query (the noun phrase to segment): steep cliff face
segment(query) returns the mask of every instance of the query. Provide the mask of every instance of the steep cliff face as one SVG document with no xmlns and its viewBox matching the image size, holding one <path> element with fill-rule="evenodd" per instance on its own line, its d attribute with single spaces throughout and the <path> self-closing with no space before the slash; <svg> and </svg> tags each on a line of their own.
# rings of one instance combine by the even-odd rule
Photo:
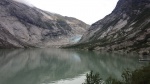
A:
<svg viewBox="0 0 150 84">
<path fill-rule="evenodd" d="M 141 53 L 145 53 L 145 54 L 150 52 L 150 0 L 119 0 L 115 9 L 113 10 L 111 14 L 107 15 L 106 17 L 101 20 L 100 20 L 93 24 L 92 25 L 88 31 L 83 36 L 81 41 L 80 39 L 80 43 L 74 46 L 79 47 L 84 49 L 93 50 L 97 50 L 116 51 L 121 51 L 130 52 L 135 51 Z"/>
<path fill-rule="evenodd" d="M 11 0 L 0 0 L 0 48 L 4 48 L 23 47 L 21 48 L 28 47 L 46 47 L 56 45 L 62 45 L 69 44 L 71 43 L 70 38 L 76 35 L 82 35 L 85 31 L 88 26 L 88 25 L 81 21 L 74 18 L 61 16 L 62 15 L 55 14 L 40 10 L 40 9 L 33 7 L 28 6 L 24 4 Z"/>
</svg>

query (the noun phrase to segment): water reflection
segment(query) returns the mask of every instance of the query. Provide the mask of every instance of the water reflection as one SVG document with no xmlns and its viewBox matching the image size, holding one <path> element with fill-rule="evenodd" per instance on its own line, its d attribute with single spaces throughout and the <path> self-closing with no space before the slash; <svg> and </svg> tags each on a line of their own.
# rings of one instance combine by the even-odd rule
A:
<svg viewBox="0 0 150 84">
<path fill-rule="evenodd" d="M 106 78 L 111 75 L 112 76 L 119 79 L 123 70 L 126 68 L 134 69 L 139 67 L 143 65 L 143 63 L 139 63 L 138 60 L 138 56 L 128 55 L 111 54 L 105 53 L 99 53 L 75 50 L 52 49 L 29 49 L 23 50 L 25 49 L 20 49 L 18 50 L 0 50 L 0 84 L 65 84 L 69 83 L 74 84 L 81 84 L 84 80 L 86 72 L 90 72 L 88 71 L 93 70 L 96 72 L 99 72 L 102 77 Z"/>
</svg>

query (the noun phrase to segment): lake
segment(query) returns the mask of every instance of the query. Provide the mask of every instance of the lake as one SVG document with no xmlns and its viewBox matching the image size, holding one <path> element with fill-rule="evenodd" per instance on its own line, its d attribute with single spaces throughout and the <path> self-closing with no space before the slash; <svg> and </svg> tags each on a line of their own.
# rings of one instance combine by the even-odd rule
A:
<svg viewBox="0 0 150 84">
<path fill-rule="evenodd" d="M 129 69 L 133 70 L 142 66 L 146 64 L 142 62 L 139 62 L 139 57 L 136 55 L 128 54 L 120 54 L 100 52 L 96 52 L 79 50 L 56 49 L 15 49 L 7 50 L 3 49 L 5 50 L 0 50 L 0 84 L 82 84 L 85 80 L 87 72 L 88 74 L 92 69 L 95 73 L 96 72 L 100 73 L 101 78 L 105 79 L 110 76 L 115 77 L 113 78 L 121 79 L 121 75 L 124 70 L 125 69 L 129 68 Z"/>
</svg>

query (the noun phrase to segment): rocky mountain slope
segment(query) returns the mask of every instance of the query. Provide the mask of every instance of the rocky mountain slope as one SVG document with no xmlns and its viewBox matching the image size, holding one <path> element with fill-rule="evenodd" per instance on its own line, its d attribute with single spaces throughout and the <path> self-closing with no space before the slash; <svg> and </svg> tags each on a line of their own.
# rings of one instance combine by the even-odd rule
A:
<svg viewBox="0 0 150 84">
<path fill-rule="evenodd" d="M 88 25 L 81 21 L 71 17 L 65 17 L 57 14 L 46 12 L 34 7 L 31 7 L 22 3 L 17 2 L 12 0 L 0 0 L 0 48 L 12 48 L 19 47 L 23 48 L 28 47 L 46 47 L 56 45 L 63 45 L 72 43 L 70 40 L 70 38 L 75 36 L 78 35 L 82 35 L 85 31 L 88 26 Z"/>
<path fill-rule="evenodd" d="M 142 54 L 146 54 L 150 53 L 150 0 L 119 0 L 116 7 L 112 12 L 112 13 L 108 15 L 101 20 L 100 20 L 93 24 L 92 25 L 88 31 L 88 32 L 85 33 L 82 38 L 78 44 L 71 46 L 74 47 L 91 50 L 97 50 L 116 51 L 131 52 L 135 51 L 140 53 Z"/>
</svg>

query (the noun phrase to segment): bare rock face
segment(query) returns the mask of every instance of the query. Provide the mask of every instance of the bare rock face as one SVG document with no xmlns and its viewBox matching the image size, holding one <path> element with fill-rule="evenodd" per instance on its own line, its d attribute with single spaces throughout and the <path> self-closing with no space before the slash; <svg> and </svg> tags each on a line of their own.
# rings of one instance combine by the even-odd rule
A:
<svg viewBox="0 0 150 84">
<path fill-rule="evenodd" d="M 89 29 L 88 32 L 85 33 L 79 43 L 76 45 L 74 46 L 81 48 L 91 50 L 97 50 L 116 51 L 131 52 L 135 51 L 140 53 L 145 52 L 150 52 L 150 11 L 150 0 L 119 0 L 119 1 L 116 7 L 112 12 L 112 13 L 108 15 L 104 18 L 101 20 L 100 20 L 93 24 L 92 25 Z"/>
<path fill-rule="evenodd" d="M 15 48 L 37 47 L 48 47 L 50 46 L 70 44 L 71 43 L 70 38 L 76 35 L 82 35 L 86 30 L 88 26 L 88 25 L 81 21 L 71 17 L 65 17 L 60 15 L 47 12 L 34 7 L 31 7 L 21 3 L 15 1 L 9 0 L 0 0 L 0 48 Z"/>
</svg>

